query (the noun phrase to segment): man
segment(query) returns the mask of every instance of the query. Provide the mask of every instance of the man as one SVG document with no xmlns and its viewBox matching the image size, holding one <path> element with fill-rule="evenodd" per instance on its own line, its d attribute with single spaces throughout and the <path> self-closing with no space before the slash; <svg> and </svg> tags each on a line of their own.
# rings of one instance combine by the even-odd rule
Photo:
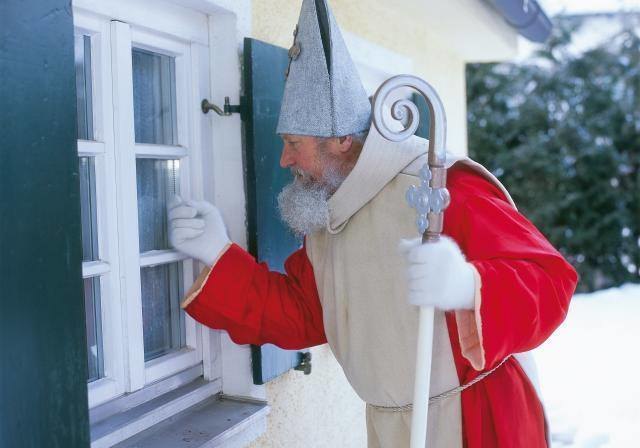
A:
<svg viewBox="0 0 640 448">
<path fill-rule="evenodd" d="M 415 137 L 399 144 L 386 141 L 370 125 L 370 106 L 333 16 L 324 0 L 303 0 L 277 131 L 284 141 L 280 165 L 293 170 L 296 179 L 277 198 L 283 219 L 298 233 L 305 235 L 304 246 L 289 257 L 285 264 L 286 274 L 273 273 L 228 239 L 221 216 L 213 204 L 176 201 L 169 209 L 171 243 L 178 249 L 208 265 L 182 303 L 188 314 L 209 327 L 227 330 L 235 343 L 272 344 L 292 350 L 328 342 L 354 389 L 367 404 L 368 447 L 398 448 L 409 444 L 418 314 L 417 304 L 436 306 L 431 384 L 431 395 L 453 391 L 430 405 L 428 436 L 429 447 L 546 447 L 544 413 L 523 354 L 543 342 L 564 319 L 578 275 L 535 227 L 517 211 L 506 189 L 485 168 L 467 158 L 448 155 L 448 187 L 453 201 L 445 211 L 443 235 L 438 243 L 422 245 L 415 235 L 415 215 L 403 199 L 408 186 L 419 183 L 417 172 L 425 161 L 426 141 Z M 488 375 L 469 387 L 470 382 L 489 371 Z"/>
</svg>

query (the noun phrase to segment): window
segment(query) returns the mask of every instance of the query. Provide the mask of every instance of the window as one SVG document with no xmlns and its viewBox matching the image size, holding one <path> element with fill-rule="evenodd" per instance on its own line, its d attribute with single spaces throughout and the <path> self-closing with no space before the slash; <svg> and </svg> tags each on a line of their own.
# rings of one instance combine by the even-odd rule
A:
<svg viewBox="0 0 640 448">
<path fill-rule="evenodd" d="M 194 121 L 200 118 L 188 105 L 197 105 L 207 94 L 192 84 L 192 79 L 206 78 L 208 62 L 191 56 L 193 43 L 129 23 L 75 10 L 75 55 L 78 122 L 78 156 L 80 184 L 84 289 L 87 337 L 89 405 L 94 407 L 129 392 L 143 390 L 147 385 L 188 370 L 203 375 L 204 344 L 209 331 L 198 325 L 180 309 L 179 302 L 194 279 L 194 262 L 169 247 L 166 213 L 167 203 L 173 195 L 181 194 L 186 197 L 202 197 L 203 186 L 192 160 L 199 160 L 201 148 L 200 128 Z M 209 349 L 207 361 L 212 362 Z"/>
</svg>

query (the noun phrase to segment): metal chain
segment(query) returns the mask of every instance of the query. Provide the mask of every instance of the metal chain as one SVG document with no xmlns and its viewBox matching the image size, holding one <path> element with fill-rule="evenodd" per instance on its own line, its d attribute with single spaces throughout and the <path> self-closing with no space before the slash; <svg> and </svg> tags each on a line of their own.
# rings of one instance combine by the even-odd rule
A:
<svg viewBox="0 0 640 448">
<path fill-rule="evenodd" d="M 500 363 L 490 370 L 483 373 L 467 383 L 429 398 L 429 405 L 430 405 L 445 399 L 458 394 L 477 383 L 488 376 L 504 364 L 511 356 L 506 356 Z M 374 409 L 387 412 L 403 412 L 412 410 L 413 406 L 411 403 L 401 406 L 394 407 L 392 406 L 381 406 L 369 404 Z"/>
</svg>

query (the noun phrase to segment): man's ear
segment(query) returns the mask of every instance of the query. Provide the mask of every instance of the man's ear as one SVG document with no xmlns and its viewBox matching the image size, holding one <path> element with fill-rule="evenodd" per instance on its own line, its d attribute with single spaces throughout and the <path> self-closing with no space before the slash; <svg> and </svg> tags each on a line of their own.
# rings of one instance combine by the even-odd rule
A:
<svg viewBox="0 0 640 448">
<path fill-rule="evenodd" d="M 340 153 L 346 153 L 350 150 L 353 143 L 353 137 L 349 135 L 347 136 L 338 137 L 338 148 Z"/>
</svg>

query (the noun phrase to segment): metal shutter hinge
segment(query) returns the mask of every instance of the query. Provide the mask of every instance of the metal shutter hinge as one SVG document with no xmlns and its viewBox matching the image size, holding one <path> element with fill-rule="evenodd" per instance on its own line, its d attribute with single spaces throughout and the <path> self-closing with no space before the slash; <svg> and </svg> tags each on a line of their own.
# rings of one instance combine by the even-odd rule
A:
<svg viewBox="0 0 640 448">
<path fill-rule="evenodd" d="M 299 359 L 299 363 L 294 369 L 299 371 L 303 371 L 305 375 L 309 375 L 312 369 L 311 360 L 312 356 L 310 352 L 298 352 Z"/>
<path fill-rule="evenodd" d="M 206 114 L 211 110 L 212 110 L 221 116 L 229 116 L 235 113 L 239 113 L 243 121 L 245 120 L 246 110 L 246 105 L 243 97 L 240 98 L 240 105 L 231 105 L 229 96 L 225 96 L 224 100 L 224 104 L 223 109 L 204 98 L 201 102 L 201 109 L 204 114 Z"/>
</svg>

